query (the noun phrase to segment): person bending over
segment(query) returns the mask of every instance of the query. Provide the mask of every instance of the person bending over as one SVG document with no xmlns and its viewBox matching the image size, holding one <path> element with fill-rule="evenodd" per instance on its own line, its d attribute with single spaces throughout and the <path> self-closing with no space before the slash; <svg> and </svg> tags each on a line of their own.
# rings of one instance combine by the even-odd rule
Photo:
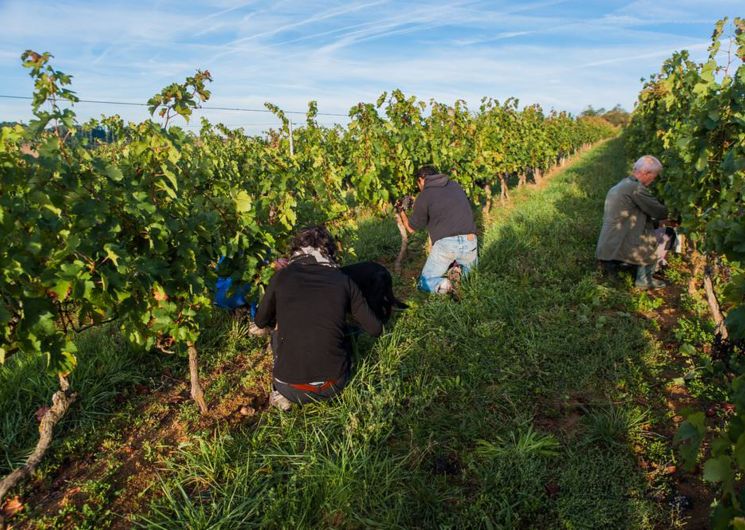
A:
<svg viewBox="0 0 745 530">
<path fill-rule="evenodd" d="M 413 212 L 410 218 L 402 211 L 401 216 L 406 230 L 411 233 L 418 229 L 427 228 L 432 245 L 430 253 L 419 278 L 419 288 L 425 292 L 446 293 L 452 290 L 452 280 L 467 275 L 478 262 L 476 228 L 470 202 L 461 186 L 444 175 L 438 172 L 434 166 L 427 165 L 420 168 L 415 174 L 420 192 L 414 203 Z M 451 279 L 444 277 L 450 268 Z"/>
<path fill-rule="evenodd" d="M 274 356 L 273 381 L 274 390 L 270 397 L 270 403 L 284 410 L 289 409 L 292 403 L 301 404 L 330 398 L 340 392 L 346 385 L 350 374 L 351 360 L 351 345 L 346 323 L 346 316 L 349 312 L 365 332 L 378 337 L 382 331 L 382 325 L 369 307 L 356 284 L 340 270 L 335 261 L 336 242 L 323 226 L 302 229 L 293 239 L 289 264 L 277 271 L 270 281 L 255 317 L 255 324 L 261 328 L 277 326 L 272 334 L 271 345 Z"/>
<path fill-rule="evenodd" d="M 644 289 L 664 287 L 665 283 L 653 278 L 658 259 L 657 251 L 658 243 L 655 233 L 654 221 L 667 219 L 668 209 L 657 200 L 648 188 L 662 171 L 662 165 L 657 158 L 647 154 L 637 160 L 633 167 L 632 175 L 623 179 L 608 191 L 604 206 L 603 223 L 597 244 L 596 257 L 607 270 L 614 270 L 620 265 L 630 265 L 636 267 L 636 287 Z"/>
</svg>

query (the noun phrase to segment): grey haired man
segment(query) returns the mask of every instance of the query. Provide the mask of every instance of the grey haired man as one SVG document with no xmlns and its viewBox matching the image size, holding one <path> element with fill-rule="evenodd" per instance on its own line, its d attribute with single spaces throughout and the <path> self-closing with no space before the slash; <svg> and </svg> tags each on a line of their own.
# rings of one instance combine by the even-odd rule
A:
<svg viewBox="0 0 745 530">
<path fill-rule="evenodd" d="M 624 178 L 607 192 L 604 208 L 603 223 L 596 249 L 596 258 L 606 266 L 614 267 L 623 264 L 636 266 L 636 287 L 644 289 L 664 287 L 664 282 L 653 278 L 657 265 L 657 240 L 654 230 L 654 221 L 662 221 L 668 217 L 668 209 L 654 197 L 649 187 L 662 171 L 662 165 L 658 159 L 650 155 L 644 155 L 634 163 L 632 175 Z"/>
</svg>

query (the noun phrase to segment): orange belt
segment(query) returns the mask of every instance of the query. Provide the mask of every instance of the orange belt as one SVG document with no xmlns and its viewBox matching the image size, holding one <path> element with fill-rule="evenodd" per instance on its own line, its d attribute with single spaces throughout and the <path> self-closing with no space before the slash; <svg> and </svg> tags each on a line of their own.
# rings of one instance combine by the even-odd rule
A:
<svg viewBox="0 0 745 530">
<path fill-rule="evenodd" d="M 329 380 L 324 382 L 320 385 L 300 384 L 286 383 L 291 387 L 297 390 L 306 392 L 317 393 L 324 391 L 336 385 L 337 382 L 334 380 Z"/>
</svg>

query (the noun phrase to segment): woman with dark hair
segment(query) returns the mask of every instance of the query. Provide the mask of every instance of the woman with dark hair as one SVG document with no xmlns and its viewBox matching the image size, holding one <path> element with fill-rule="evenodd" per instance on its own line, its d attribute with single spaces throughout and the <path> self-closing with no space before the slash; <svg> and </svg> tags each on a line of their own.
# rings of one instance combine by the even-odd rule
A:
<svg viewBox="0 0 745 530">
<path fill-rule="evenodd" d="M 324 226 L 314 226 L 300 231 L 293 239 L 289 264 L 277 272 L 270 281 L 255 317 L 255 324 L 261 328 L 276 326 L 271 342 L 274 355 L 273 383 L 274 387 L 269 403 L 284 410 L 288 410 L 293 402 L 299 404 L 331 398 L 343 389 L 349 378 L 351 348 L 345 324 L 347 313 L 351 313 L 363 330 L 373 336 L 378 336 L 382 330 L 382 325 L 367 304 L 357 285 L 341 271 L 335 261 L 336 247 L 334 240 Z"/>
</svg>

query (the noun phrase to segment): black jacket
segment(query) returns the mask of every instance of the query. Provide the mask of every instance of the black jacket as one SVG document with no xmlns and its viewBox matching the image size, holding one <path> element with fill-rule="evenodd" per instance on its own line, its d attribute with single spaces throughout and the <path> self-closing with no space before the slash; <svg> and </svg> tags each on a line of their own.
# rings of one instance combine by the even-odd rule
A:
<svg viewBox="0 0 745 530">
<path fill-rule="evenodd" d="M 446 237 L 476 233 L 476 228 L 470 203 L 464 191 L 459 184 L 451 180 L 444 174 L 426 176 L 424 188 L 415 200 L 412 216 L 408 219 L 411 227 L 418 230 L 427 227 L 432 244 L 441 239 Z"/>
<path fill-rule="evenodd" d="M 382 331 L 382 325 L 372 312 L 356 284 L 346 275 L 337 268 L 318 264 L 311 255 L 296 260 L 273 276 L 256 313 L 255 322 L 258 327 L 276 326 L 278 335 L 274 377 L 288 383 L 308 383 L 339 379 L 350 367 L 348 342 L 345 338 L 345 315 L 350 312 L 365 332 L 377 337 Z"/>
</svg>

